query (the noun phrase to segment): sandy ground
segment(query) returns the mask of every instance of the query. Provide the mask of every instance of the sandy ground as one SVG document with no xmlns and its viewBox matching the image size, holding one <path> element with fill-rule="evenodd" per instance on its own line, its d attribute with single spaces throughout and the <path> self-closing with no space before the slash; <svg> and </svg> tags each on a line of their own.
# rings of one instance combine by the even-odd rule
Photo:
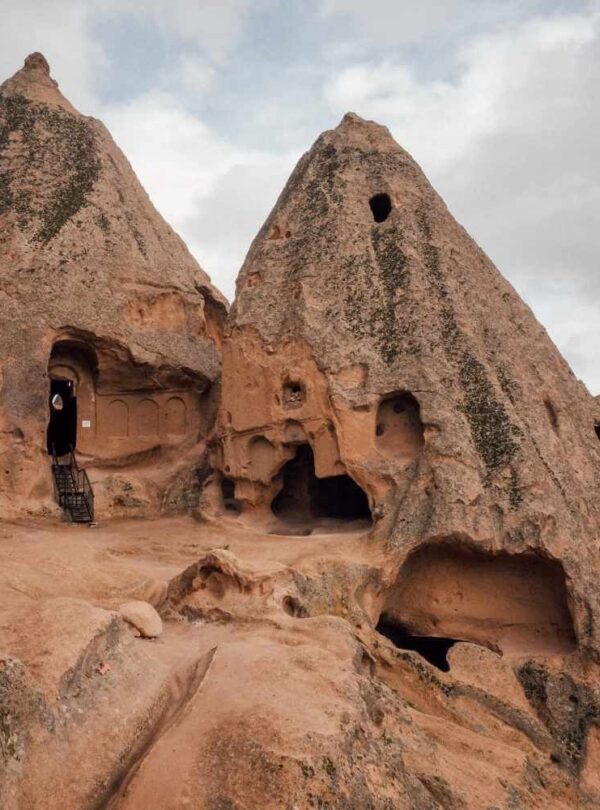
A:
<svg viewBox="0 0 600 810">
<path fill-rule="evenodd" d="M 0 790 L 1 810 L 82 810 L 86 808 L 145 810 L 236 808 L 444 808 L 518 807 L 545 808 L 593 807 L 600 796 L 593 784 L 585 796 L 550 756 L 555 743 L 537 719 L 508 663 L 486 649 L 463 643 L 453 650 L 451 673 L 439 672 L 414 653 L 401 653 L 373 630 L 360 609 L 347 606 L 357 598 L 369 609 L 361 581 L 385 567 L 382 552 L 360 528 L 343 532 L 325 525 L 309 536 L 272 535 L 232 518 L 200 523 L 187 517 L 109 521 L 93 527 L 36 521 L 0 524 L 0 654 L 21 660 L 34 689 L 17 687 L 15 693 L 24 704 L 25 754 L 13 759 Z M 185 582 L 184 570 L 212 559 L 222 566 L 219 575 L 224 594 L 195 582 L 172 614 L 163 609 L 164 629 L 158 640 L 142 640 L 111 611 L 134 598 L 163 604 L 168 583 Z M 285 611 L 285 595 L 310 598 L 310 619 Z M 593 750 L 583 765 L 584 778 L 591 781 L 598 759 Z M 51 724 L 36 714 L 37 694 L 42 695 Z M 61 766 L 65 760 L 76 765 L 75 771 Z M 505 803 L 519 794 L 522 804 Z"/>
<path fill-rule="evenodd" d="M 251 561 L 255 565 L 284 565 L 308 572 L 330 559 L 373 564 L 380 552 L 364 541 L 364 531 L 327 533 L 295 537 L 266 534 L 243 525 L 234 519 L 211 523 L 200 523 L 187 517 L 153 520 L 120 520 L 108 521 L 92 528 L 59 522 L 37 521 L 0 524 L 0 617 L 9 613 L 18 605 L 38 599 L 56 596 L 68 596 L 88 600 L 101 607 L 113 609 L 128 598 L 148 598 L 153 587 L 174 577 L 206 551 L 225 547 L 243 561 Z"/>
</svg>

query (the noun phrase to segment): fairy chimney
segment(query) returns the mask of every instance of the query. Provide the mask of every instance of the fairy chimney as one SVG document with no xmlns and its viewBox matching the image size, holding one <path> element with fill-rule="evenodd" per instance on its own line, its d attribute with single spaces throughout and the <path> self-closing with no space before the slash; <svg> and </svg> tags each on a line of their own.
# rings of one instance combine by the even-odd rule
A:
<svg viewBox="0 0 600 810">
<path fill-rule="evenodd" d="M 600 446 L 594 427 L 598 404 L 574 375 L 528 307 L 451 214 L 413 159 L 394 141 L 386 128 L 348 113 L 336 129 L 322 134 L 301 160 L 252 245 L 240 274 L 223 348 L 223 388 L 216 453 L 225 505 L 262 520 L 277 533 L 286 522 L 301 531 L 327 519 L 349 527 L 371 524 L 372 537 L 383 539 L 390 554 L 410 562 L 413 581 L 441 569 L 465 571 L 464 554 L 473 566 L 471 582 L 486 582 L 486 565 L 495 558 L 507 599 L 514 582 L 510 566 L 535 573 L 525 592 L 536 593 L 560 644 L 570 645 L 575 633 L 583 646 L 600 649 L 596 539 L 600 525 L 597 498 Z M 429 603 L 413 610 L 413 632 L 427 634 L 433 623 L 446 621 Z M 493 644 L 478 637 L 476 604 L 471 615 L 445 634 Z M 387 612 L 402 611 L 391 596 Z M 521 621 L 517 613 L 502 626 Z M 485 603 L 485 584 L 476 600 Z"/>
<path fill-rule="evenodd" d="M 211 387 L 221 372 L 218 345 L 226 304 L 182 242 L 155 209 L 123 154 L 100 121 L 79 114 L 59 91 L 42 54 L 30 54 L 22 69 L 0 86 L 0 416 L 0 451 L 3 459 L 0 486 L 0 514 L 5 516 L 46 507 L 53 501 L 49 455 L 54 447 L 60 454 L 72 446 L 97 480 L 96 502 L 106 514 L 121 506 L 148 512 L 169 497 L 174 468 L 180 476 L 201 458 L 213 411 Z M 64 408 L 60 418 L 51 421 L 49 395 Z M 169 472 L 148 461 L 171 461 Z M 144 471 L 134 474 L 143 460 Z"/>
</svg>

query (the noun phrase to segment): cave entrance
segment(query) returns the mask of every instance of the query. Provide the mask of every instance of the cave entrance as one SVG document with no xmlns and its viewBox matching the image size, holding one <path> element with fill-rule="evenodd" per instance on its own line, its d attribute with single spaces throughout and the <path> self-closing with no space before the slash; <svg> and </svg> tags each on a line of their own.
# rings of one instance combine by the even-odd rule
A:
<svg viewBox="0 0 600 810">
<path fill-rule="evenodd" d="M 570 608 L 564 570 L 558 561 L 529 553 L 513 554 L 504 551 L 492 553 L 456 542 L 447 542 L 420 546 L 410 555 L 400 569 L 396 582 L 386 594 L 381 607 L 381 614 L 387 622 L 407 629 L 417 637 L 457 639 L 481 645 L 504 655 L 562 654 L 572 652 L 577 644 Z"/>
<path fill-rule="evenodd" d="M 376 631 L 387 638 L 399 649 L 417 652 L 426 660 L 441 671 L 448 672 L 450 668 L 447 658 L 447 653 L 458 639 L 444 637 L 422 636 L 413 635 L 401 624 L 390 620 L 384 614 L 376 627 Z"/>
<path fill-rule="evenodd" d="M 342 524 L 361 522 L 370 526 L 371 518 L 367 495 L 349 475 L 340 475 L 321 478 L 316 477 L 313 451 L 309 444 L 303 444 L 298 446 L 295 456 L 285 464 L 280 474 L 282 478 L 282 489 L 272 502 L 271 509 L 278 518 L 287 523 L 310 525 L 323 521 L 334 521 Z"/>
<path fill-rule="evenodd" d="M 73 381 L 65 379 L 50 379 L 49 404 L 50 416 L 47 431 L 47 452 L 51 455 L 62 456 L 75 449 L 77 432 L 77 400 Z"/>
</svg>

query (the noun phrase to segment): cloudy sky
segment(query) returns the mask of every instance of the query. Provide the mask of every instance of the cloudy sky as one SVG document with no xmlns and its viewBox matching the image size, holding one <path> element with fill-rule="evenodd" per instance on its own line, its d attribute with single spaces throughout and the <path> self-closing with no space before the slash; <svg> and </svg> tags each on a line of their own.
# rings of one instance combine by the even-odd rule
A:
<svg viewBox="0 0 600 810">
<path fill-rule="evenodd" d="M 592 393 L 600 392 L 600 0 L 263 0 L 0 0 L 0 76 L 12 75 L 30 51 L 44 52 L 64 93 L 83 112 L 103 119 L 123 148 L 159 210 L 182 235 L 206 271 L 230 299 L 244 254 L 297 160 L 322 130 L 335 126 L 348 109 L 388 125 L 398 141 L 414 155 L 451 209 L 525 298 Z"/>
</svg>

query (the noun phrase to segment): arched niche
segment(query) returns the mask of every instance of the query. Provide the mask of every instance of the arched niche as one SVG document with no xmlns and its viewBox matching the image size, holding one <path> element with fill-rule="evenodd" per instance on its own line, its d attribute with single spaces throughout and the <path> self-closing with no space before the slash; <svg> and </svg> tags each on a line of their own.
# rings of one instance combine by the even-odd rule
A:
<svg viewBox="0 0 600 810">
<path fill-rule="evenodd" d="M 410 392 L 398 392 L 384 397 L 380 402 L 377 413 L 375 430 L 376 444 L 379 451 L 385 455 L 399 459 L 411 460 L 417 457 L 421 452 L 424 442 L 423 426 L 420 415 L 420 407 L 418 402 Z"/>
<path fill-rule="evenodd" d="M 275 448 L 271 442 L 263 436 L 256 436 L 251 439 L 248 445 L 248 455 L 252 479 L 266 483 L 270 481 L 277 462 L 277 454 Z"/>
<path fill-rule="evenodd" d="M 163 433 L 170 435 L 181 435 L 185 434 L 187 427 L 187 411 L 185 401 L 180 397 L 169 397 L 164 407 L 163 418 Z"/>
<path fill-rule="evenodd" d="M 152 437 L 158 435 L 159 421 L 159 409 L 157 403 L 150 398 L 146 398 L 137 403 L 134 410 L 132 418 L 132 435 L 143 437 Z"/>
<path fill-rule="evenodd" d="M 108 437 L 120 438 L 129 436 L 129 409 L 127 403 L 119 399 L 114 399 L 108 406 L 106 414 L 106 419 L 107 433 Z"/>
</svg>

